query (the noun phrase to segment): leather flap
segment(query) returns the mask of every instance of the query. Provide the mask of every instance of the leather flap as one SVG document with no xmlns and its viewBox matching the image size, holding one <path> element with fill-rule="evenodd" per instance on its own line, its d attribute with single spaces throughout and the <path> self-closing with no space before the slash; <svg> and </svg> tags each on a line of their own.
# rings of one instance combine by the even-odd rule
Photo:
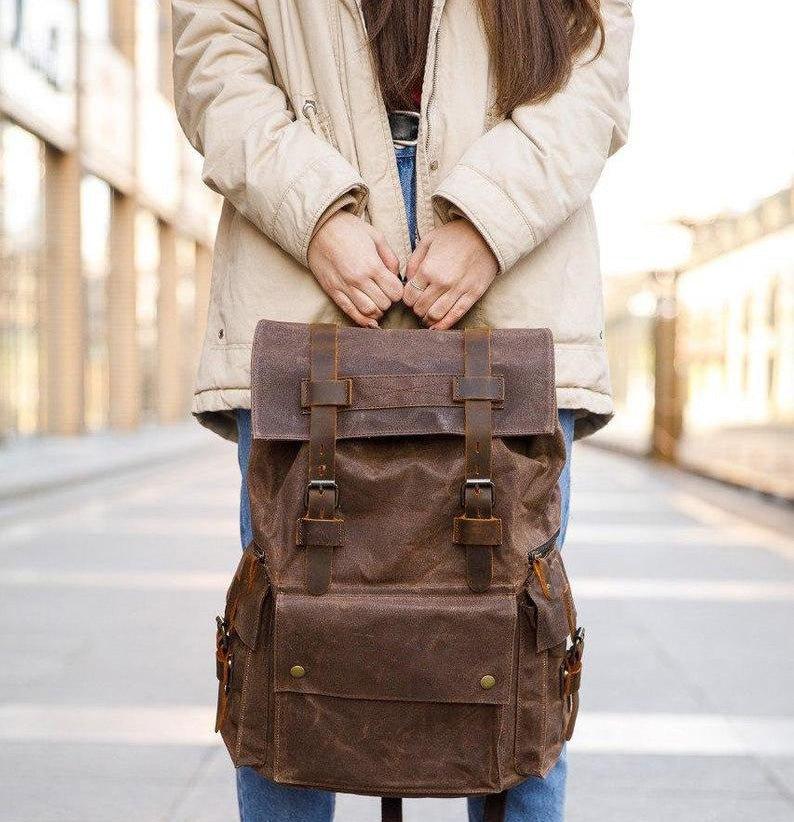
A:
<svg viewBox="0 0 794 822">
<path fill-rule="evenodd" d="M 350 406 L 338 408 L 338 438 L 443 434 L 464 435 L 464 415 L 460 379 L 464 372 L 462 331 L 432 331 L 425 329 L 371 329 L 343 326 L 339 331 L 339 380 L 350 379 Z M 493 329 L 491 345 L 493 381 L 487 387 L 494 397 L 493 414 L 494 436 L 501 437 L 554 433 L 557 423 L 552 335 L 547 329 Z M 309 440 L 309 409 L 303 406 L 309 373 L 310 325 L 263 320 L 257 325 L 252 352 L 252 409 L 254 438 L 272 440 Z"/>
<path fill-rule="evenodd" d="M 227 594 L 225 615 L 232 629 L 246 646 L 252 649 L 256 648 L 262 620 L 263 606 L 270 589 L 270 585 L 265 567 L 253 554 L 250 550 L 246 550 L 242 556 Z"/>
<path fill-rule="evenodd" d="M 576 623 L 576 614 L 574 609 L 569 618 L 568 605 L 573 609 L 573 602 L 570 592 L 570 586 L 559 551 L 555 548 L 549 554 L 532 565 L 530 574 L 525 590 L 535 606 L 536 638 L 537 651 L 542 652 L 563 643 L 571 632 L 571 620 Z"/>
<path fill-rule="evenodd" d="M 347 698 L 450 703 L 506 704 L 509 697 L 516 614 L 515 595 L 492 596 L 387 594 L 378 596 L 278 594 L 276 600 L 275 645 L 275 691 L 302 692 Z M 302 668 L 303 676 L 292 675 Z"/>
</svg>

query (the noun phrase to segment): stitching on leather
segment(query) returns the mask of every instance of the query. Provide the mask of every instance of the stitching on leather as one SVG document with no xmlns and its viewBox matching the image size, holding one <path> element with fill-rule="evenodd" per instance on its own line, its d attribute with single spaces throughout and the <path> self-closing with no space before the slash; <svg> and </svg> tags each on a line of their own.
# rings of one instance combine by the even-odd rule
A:
<svg viewBox="0 0 794 822">
<path fill-rule="evenodd" d="M 237 760 L 241 754 L 245 718 L 246 714 L 250 663 L 253 652 L 249 649 L 246 656 L 241 696 L 241 703 L 239 720 L 237 732 L 237 738 L 235 752 Z"/>
<path fill-rule="evenodd" d="M 543 694 L 541 716 L 542 720 L 541 729 L 541 741 L 540 750 L 544 751 L 546 747 L 548 716 L 548 659 L 549 653 L 547 651 L 543 653 L 542 670 L 542 681 L 543 685 L 542 692 Z M 541 756 L 540 767 L 541 772 L 545 771 L 546 760 Z"/>
</svg>

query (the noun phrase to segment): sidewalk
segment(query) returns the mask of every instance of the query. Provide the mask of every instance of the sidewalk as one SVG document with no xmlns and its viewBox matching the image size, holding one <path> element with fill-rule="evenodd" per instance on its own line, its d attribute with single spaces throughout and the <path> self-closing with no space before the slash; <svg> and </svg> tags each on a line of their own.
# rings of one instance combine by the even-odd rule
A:
<svg viewBox="0 0 794 822">
<path fill-rule="evenodd" d="M 240 480 L 234 447 L 204 432 L 180 427 L 187 440 L 168 429 L 124 437 L 131 455 L 160 454 L 151 442 L 184 443 L 189 452 L 162 464 L 0 505 L 0 621 L 7 627 L 0 640 L 0 791 L 3 822 L 225 822 L 236 816 L 234 775 L 229 756 L 212 730 L 217 689 L 214 661 L 214 620 L 239 557 L 238 514 Z M 794 512 L 787 506 L 649 462 L 577 444 L 574 454 L 572 517 L 564 552 L 587 642 L 581 712 L 570 751 L 568 822 L 790 822 L 794 816 L 794 661 L 784 631 L 794 618 Z M 405 822 L 466 822 L 465 802 L 458 800 L 413 800 L 406 803 Z M 378 816 L 376 799 L 340 795 L 336 822 L 370 822 Z M 91 438 L 93 452 L 117 441 L 115 437 Z"/>
<path fill-rule="evenodd" d="M 141 467 L 159 464 L 176 458 L 205 450 L 216 437 L 191 419 L 173 425 L 145 427 L 133 432 L 107 432 L 68 437 L 44 437 L 14 442 L 0 447 L 0 501 L 20 498 L 51 489 L 81 483 Z"/>
</svg>

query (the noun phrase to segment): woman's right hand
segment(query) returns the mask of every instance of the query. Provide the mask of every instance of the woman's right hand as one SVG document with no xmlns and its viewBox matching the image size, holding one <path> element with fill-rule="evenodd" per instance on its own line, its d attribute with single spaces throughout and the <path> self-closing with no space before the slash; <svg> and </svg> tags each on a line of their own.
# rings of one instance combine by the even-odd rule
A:
<svg viewBox="0 0 794 822">
<path fill-rule="evenodd" d="M 400 301 L 403 295 L 403 285 L 399 278 L 399 261 L 382 234 L 366 222 L 347 211 L 341 210 L 328 219 L 312 238 L 308 250 L 309 268 L 324 291 L 344 313 L 360 326 L 378 327 L 377 321 L 393 303 Z"/>
</svg>

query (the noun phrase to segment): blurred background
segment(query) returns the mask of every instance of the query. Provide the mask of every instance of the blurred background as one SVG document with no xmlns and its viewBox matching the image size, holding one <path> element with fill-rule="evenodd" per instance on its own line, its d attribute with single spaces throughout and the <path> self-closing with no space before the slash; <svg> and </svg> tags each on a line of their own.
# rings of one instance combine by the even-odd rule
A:
<svg viewBox="0 0 794 822">
<path fill-rule="evenodd" d="M 7 628 L 0 637 L 0 820 L 228 820 L 236 814 L 231 766 L 211 731 L 214 695 L 213 618 L 237 558 L 235 450 L 189 421 L 191 386 L 207 305 L 213 238 L 220 202 L 201 182 L 201 161 L 178 130 L 171 99 L 169 2 L 146 0 L 0 0 L 0 614 Z M 590 644 L 583 712 L 571 751 L 570 820 L 791 820 L 794 816 L 794 655 L 786 629 L 794 617 L 794 68 L 791 0 L 758 0 L 753 4 L 699 0 L 635 0 L 631 142 L 610 163 L 594 197 L 602 241 L 607 333 L 616 406 L 615 421 L 575 452 L 572 522 L 566 551 Z M 462 804 L 454 802 L 409 802 L 408 819 L 463 820 Z M 336 819 L 353 822 L 375 818 L 369 800 L 341 797 Z"/>
</svg>

